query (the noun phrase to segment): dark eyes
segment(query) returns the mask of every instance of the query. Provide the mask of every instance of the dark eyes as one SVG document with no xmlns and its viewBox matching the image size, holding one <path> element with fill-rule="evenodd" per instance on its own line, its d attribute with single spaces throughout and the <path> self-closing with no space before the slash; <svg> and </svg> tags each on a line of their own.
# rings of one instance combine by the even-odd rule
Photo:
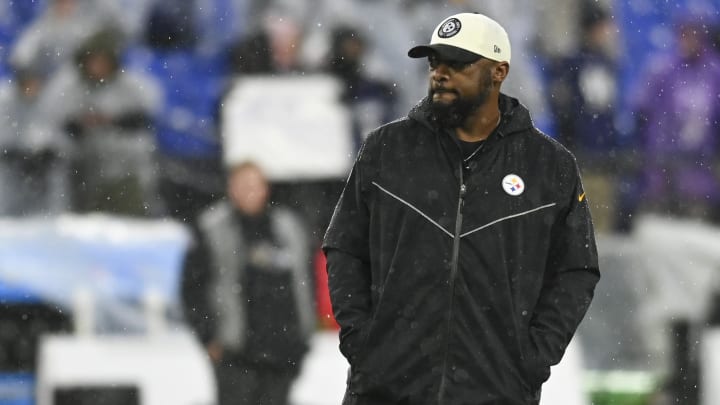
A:
<svg viewBox="0 0 720 405">
<path fill-rule="evenodd" d="M 431 70 L 435 70 L 442 64 L 446 65 L 450 70 L 457 72 L 463 70 L 475 62 L 465 62 L 446 60 L 442 60 L 435 58 L 429 58 L 429 66 Z"/>
</svg>

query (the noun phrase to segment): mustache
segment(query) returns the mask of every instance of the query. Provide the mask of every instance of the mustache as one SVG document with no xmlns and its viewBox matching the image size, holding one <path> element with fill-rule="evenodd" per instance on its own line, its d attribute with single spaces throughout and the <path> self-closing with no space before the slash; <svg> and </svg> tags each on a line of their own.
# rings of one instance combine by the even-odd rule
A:
<svg viewBox="0 0 720 405">
<path fill-rule="evenodd" d="M 433 94 L 440 93 L 444 93 L 459 94 L 453 89 L 449 89 L 442 86 L 434 86 L 430 88 L 430 93 Z"/>
</svg>

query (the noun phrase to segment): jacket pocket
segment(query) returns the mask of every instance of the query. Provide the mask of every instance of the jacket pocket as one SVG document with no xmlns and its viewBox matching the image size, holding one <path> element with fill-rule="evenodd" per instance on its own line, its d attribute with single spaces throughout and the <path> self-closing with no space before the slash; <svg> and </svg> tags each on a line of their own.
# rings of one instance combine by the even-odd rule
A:
<svg viewBox="0 0 720 405">
<path fill-rule="evenodd" d="M 547 363 L 534 342 L 532 333 L 528 332 L 525 337 L 523 344 L 523 349 L 525 360 L 523 364 L 524 366 L 524 370 L 527 381 L 533 391 L 539 390 L 544 382 L 550 377 L 550 367 Z"/>
<path fill-rule="evenodd" d="M 339 348 L 341 352 L 351 365 L 355 365 L 355 364 L 362 353 L 362 350 L 365 345 L 366 337 L 366 330 L 369 322 L 358 328 L 354 329 L 340 338 Z"/>
</svg>

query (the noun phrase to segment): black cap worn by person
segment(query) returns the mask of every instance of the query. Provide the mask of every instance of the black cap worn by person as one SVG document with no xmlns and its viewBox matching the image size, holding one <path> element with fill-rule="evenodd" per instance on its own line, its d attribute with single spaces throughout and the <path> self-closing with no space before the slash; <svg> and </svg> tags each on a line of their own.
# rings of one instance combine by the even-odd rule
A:
<svg viewBox="0 0 720 405">
<path fill-rule="evenodd" d="M 416 46 L 408 51 L 408 56 L 415 58 L 427 57 L 436 54 L 442 59 L 463 62 L 473 62 L 481 57 L 500 62 L 510 62 L 511 56 L 511 50 L 509 38 L 504 28 L 496 21 L 484 15 L 477 13 L 459 13 L 446 18 L 435 28 L 429 44 Z"/>
</svg>

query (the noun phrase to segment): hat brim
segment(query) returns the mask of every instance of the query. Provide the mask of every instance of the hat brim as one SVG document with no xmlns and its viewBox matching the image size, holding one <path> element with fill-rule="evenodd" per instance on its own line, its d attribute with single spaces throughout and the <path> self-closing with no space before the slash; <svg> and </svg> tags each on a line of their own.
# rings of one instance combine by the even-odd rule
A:
<svg viewBox="0 0 720 405">
<path fill-rule="evenodd" d="M 468 63 L 473 62 L 481 58 L 482 56 L 464 49 L 449 45 L 443 44 L 433 44 L 431 45 L 421 45 L 411 48 L 408 52 L 408 56 L 412 58 L 419 58 L 428 57 L 434 55 L 438 55 L 441 59 L 446 60 Z"/>
</svg>

